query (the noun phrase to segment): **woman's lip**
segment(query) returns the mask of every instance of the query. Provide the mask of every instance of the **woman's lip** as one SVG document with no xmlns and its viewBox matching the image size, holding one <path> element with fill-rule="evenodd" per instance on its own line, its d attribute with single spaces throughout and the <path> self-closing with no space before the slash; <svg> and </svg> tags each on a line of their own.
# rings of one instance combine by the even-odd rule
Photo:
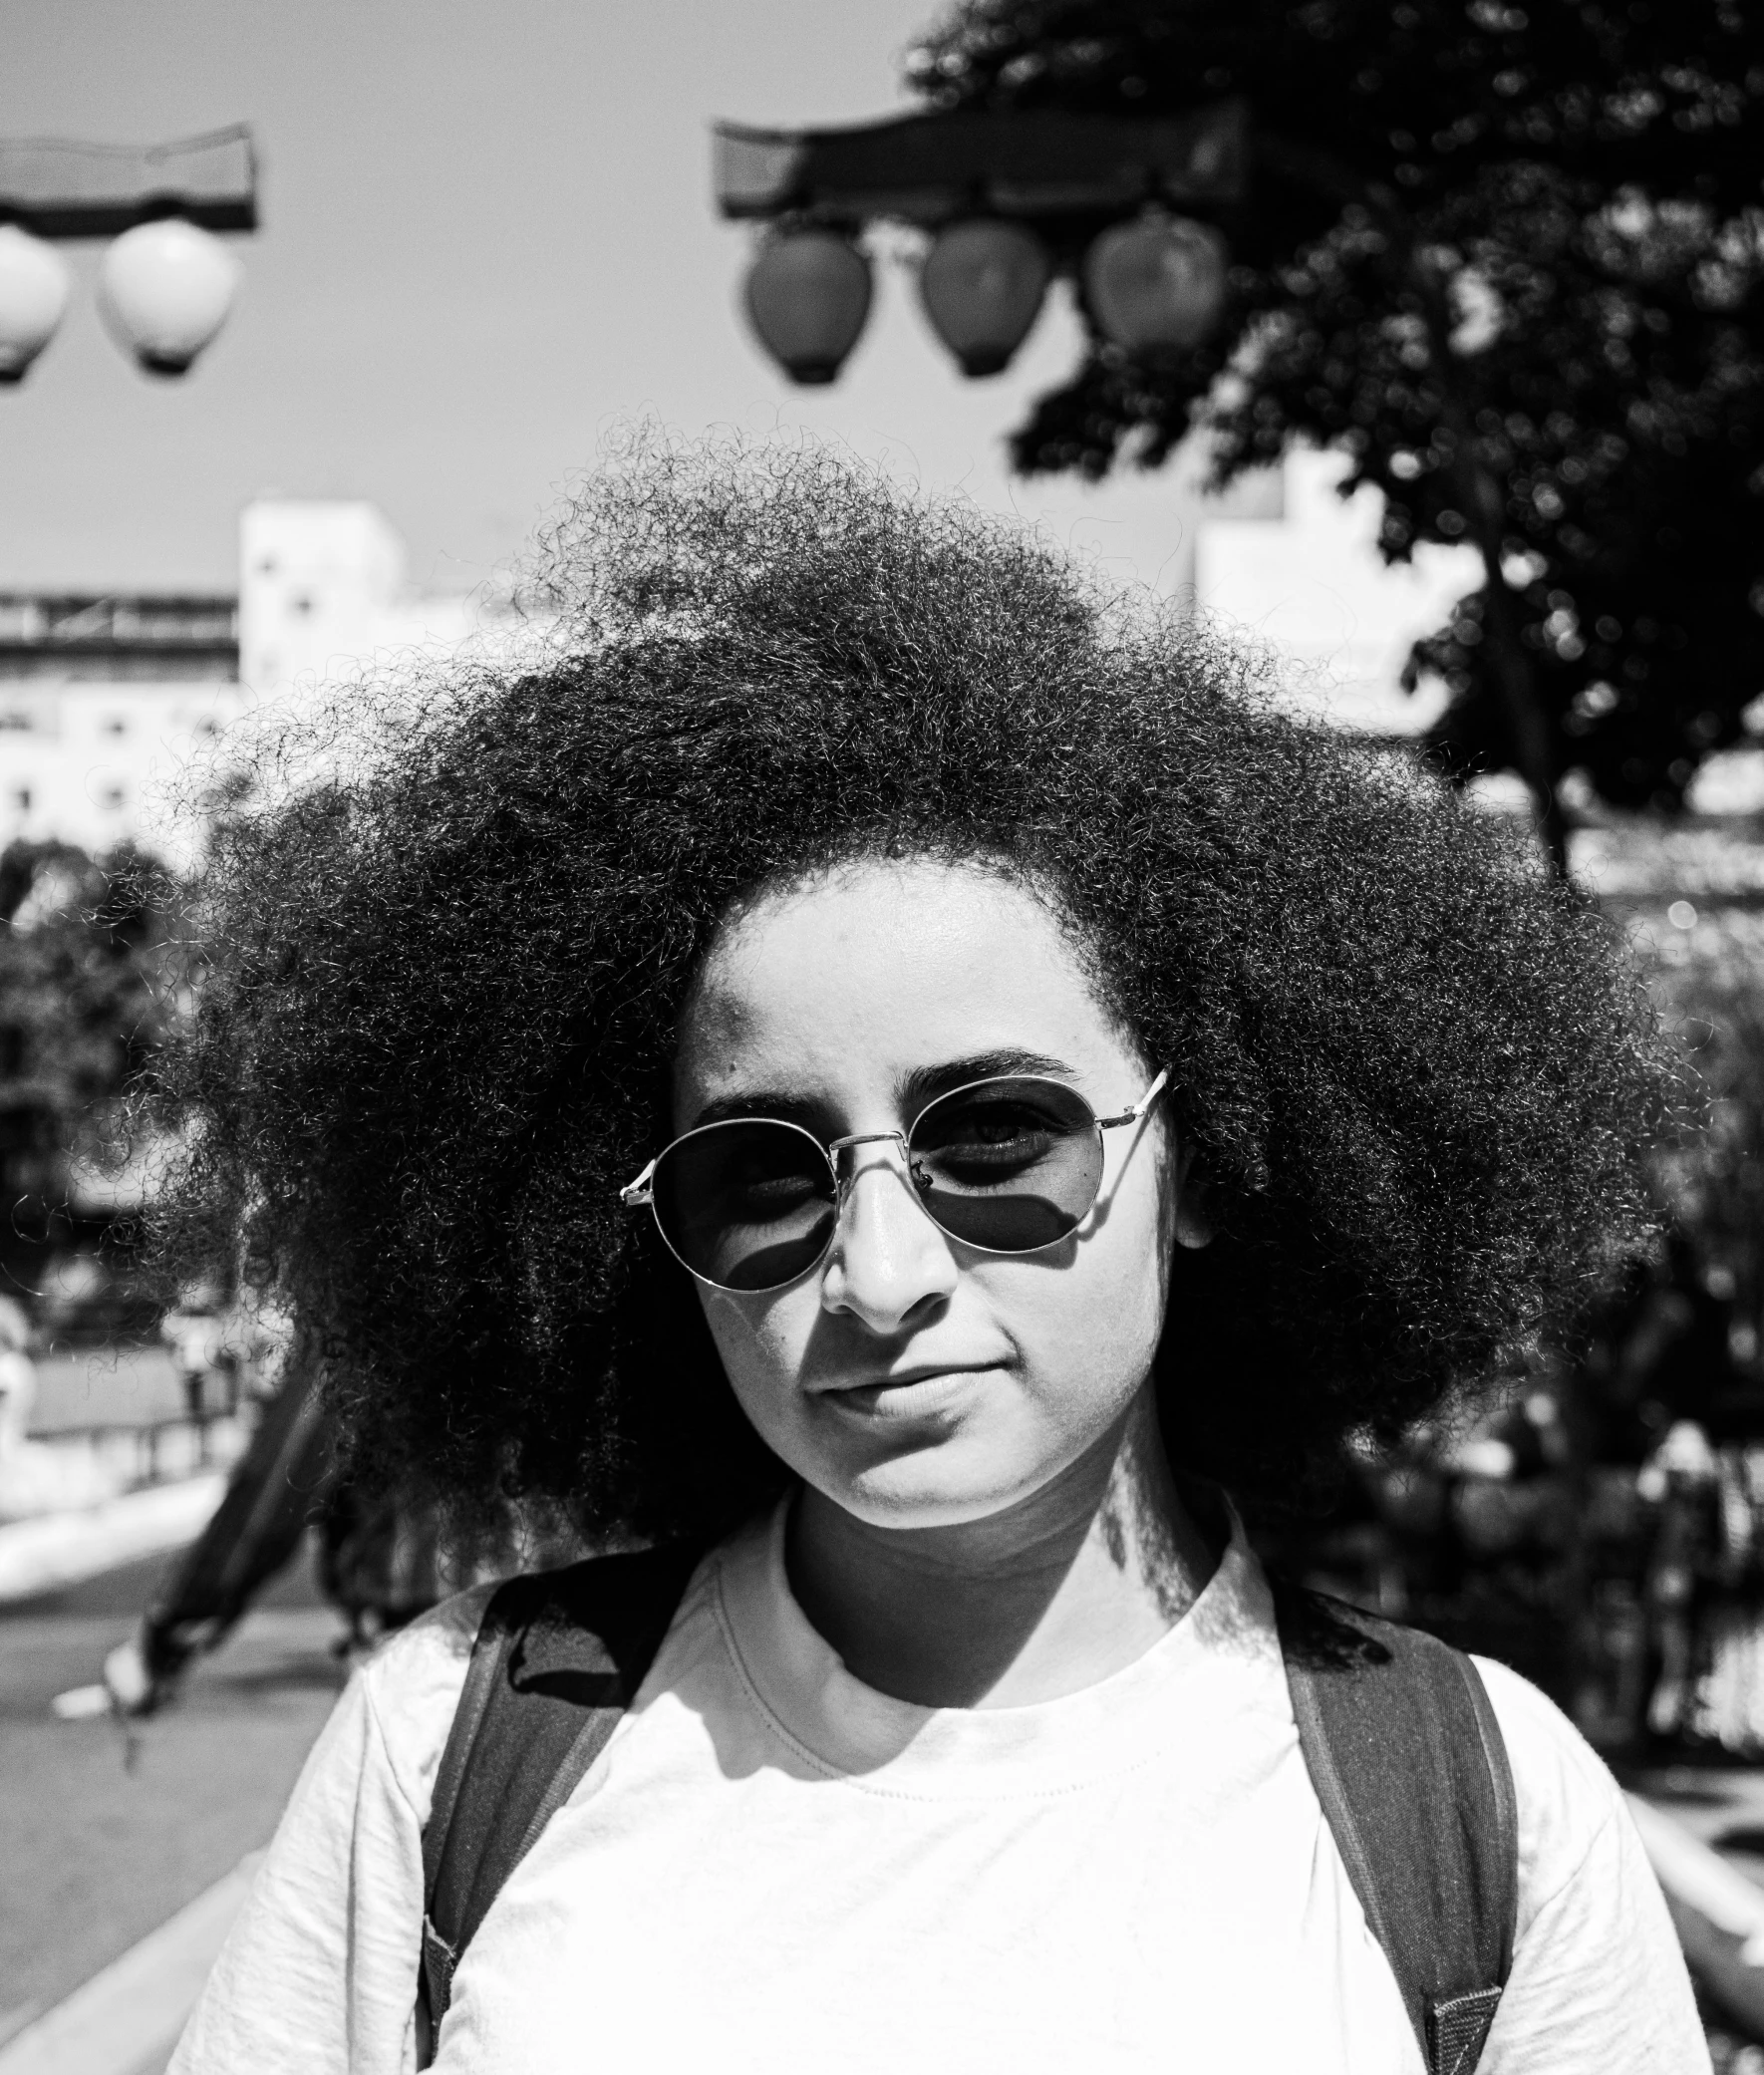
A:
<svg viewBox="0 0 1764 2075">
<path fill-rule="evenodd" d="M 928 1408 L 961 1386 L 962 1380 L 995 1370 L 999 1363 L 980 1363 L 925 1366 L 863 1382 L 828 1388 L 821 1395 L 852 1410 L 901 1414 Z"/>
</svg>

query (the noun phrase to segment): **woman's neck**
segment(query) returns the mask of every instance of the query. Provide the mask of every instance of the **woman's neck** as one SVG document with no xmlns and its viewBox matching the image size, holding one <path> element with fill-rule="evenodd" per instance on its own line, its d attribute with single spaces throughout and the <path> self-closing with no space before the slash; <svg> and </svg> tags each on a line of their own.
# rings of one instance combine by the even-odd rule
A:
<svg viewBox="0 0 1764 2075">
<path fill-rule="evenodd" d="M 1012 1706 L 1051 1699 L 1095 1683 L 1142 1655 L 1178 1621 L 1212 1574 L 1219 1556 L 1181 1499 L 1163 1450 L 1149 1391 L 1144 1391 L 1115 1429 L 1049 1485 L 1000 1514 L 950 1527 L 893 1530 L 862 1521 L 808 1487 L 793 1505 L 786 1548 L 790 1587 L 808 1619 L 856 1678 L 898 1698 L 929 1706 Z"/>
</svg>

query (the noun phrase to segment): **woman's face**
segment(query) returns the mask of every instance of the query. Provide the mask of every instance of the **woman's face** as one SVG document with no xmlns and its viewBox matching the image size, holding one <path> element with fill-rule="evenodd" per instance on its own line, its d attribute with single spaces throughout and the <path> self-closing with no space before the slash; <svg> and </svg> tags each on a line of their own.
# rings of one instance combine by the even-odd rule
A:
<svg viewBox="0 0 1764 2075">
<path fill-rule="evenodd" d="M 984 1518 L 1033 1494 L 1097 1443 L 1146 1384 L 1163 1318 L 1169 1242 L 1205 1237 L 1179 1203 L 1181 1166 L 1158 1108 L 1145 1122 L 1104 1132 L 1105 1164 L 1097 1205 L 1071 1237 L 1040 1253 L 1014 1257 L 979 1253 L 945 1234 L 921 1208 L 895 1142 L 859 1146 L 846 1156 L 851 1181 L 829 1253 L 813 1271 L 780 1290 L 742 1295 L 697 1286 L 735 1394 L 763 1439 L 808 1484 L 851 1513 L 880 1526 L 931 1527 Z M 994 1072 L 1034 1071 L 1070 1082 L 1102 1116 L 1136 1104 L 1158 1070 L 1100 1009 L 1060 928 L 1034 896 L 979 868 L 917 862 L 864 862 L 762 900 L 728 929 L 709 955 L 687 1008 L 675 1075 L 676 1130 L 691 1129 L 714 1103 L 719 1114 L 787 1114 L 822 1138 L 906 1129 L 933 1094 Z"/>
</svg>

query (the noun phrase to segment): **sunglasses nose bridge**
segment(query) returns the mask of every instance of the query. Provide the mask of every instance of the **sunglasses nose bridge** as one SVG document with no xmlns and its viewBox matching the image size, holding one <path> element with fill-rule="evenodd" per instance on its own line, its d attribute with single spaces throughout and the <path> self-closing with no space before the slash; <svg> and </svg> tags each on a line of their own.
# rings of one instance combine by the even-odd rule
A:
<svg viewBox="0 0 1764 2075">
<path fill-rule="evenodd" d="M 911 1151 L 907 1132 L 895 1130 L 846 1135 L 829 1141 L 824 1149 L 833 1172 L 838 1203 L 842 1212 L 862 1171 L 853 1155 L 863 1146 L 891 1144 L 899 1148 L 903 1170 L 911 1176 Z"/>
<path fill-rule="evenodd" d="M 850 1150 L 867 1144 L 892 1142 L 900 1146 L 904 1155 L 907 1147 L 907 1135 L 899 1130 L 843 1135 L 828 1141 L 825 1149 L 837 1175 L 844 1181 L 849 1178 L 851 1162 L 841 1160 Z M 842 1163 L 846 1172 L 841 1174 Z"/>
</svg>

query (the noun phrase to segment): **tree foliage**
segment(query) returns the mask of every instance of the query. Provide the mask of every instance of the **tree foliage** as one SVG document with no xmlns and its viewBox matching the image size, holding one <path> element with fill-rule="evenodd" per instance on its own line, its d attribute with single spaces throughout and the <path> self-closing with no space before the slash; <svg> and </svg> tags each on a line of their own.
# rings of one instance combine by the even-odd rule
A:
<svg viewBox="0 0 1764 2075">
<path fill-rule="evenodd" d="M 0 1262 L 15 1270 L 43 1253 L 64 1218 L 68 1156 L 96 1150 L 130 1081 L 162 1037 L 167 1011 L 160 979 L 166 944 L 166 917 L 159 895 L 162 876 L 148 859 L 127 848 L 100 862 L 70 843 L 19 840 L 0 851 L 0 1182 L 5 1214 L 0 1226 Z"/>
<path fill-rule="evenodd" d="M 1743 737 L 1745 709 L 1764 683 L 1764 593 L 1752 544 L 1764 506 L 1764 17 L 1734 0 L 964 0 L 908 59 L 911 84 L 935 105 L 1163 112 L 1239 96 L 1251 107 L 1256 168 L 1250 201 L 1225 225 L 1235 256 L 1226 317 L 1203 347 L 1155 365 L 1131 362 L 1094 335 L 1072 378 L 1037 403 L 1012 442 L 1020 468 L 1102 474 L 1122 459 L 1156 466 L 1197 424 L 1210 426 L 1222 477 L 1274 460 L 1296 440 L 1339 446 L 1384 496 L 1383 550 L 1399 560 L 1420 540 L 1478 544 L 1491 579 L 1416 649 L 1410 668 L 1443 676 L 1453 695 L 1431 747 L 1453 773 L 1512 762 L 1548 792 L 1577 764 L 1614 803 L 1675 805 L 1700 759 Z M 1526 700 L 1538 719 L 1529 753 L 1521 721 Z"/>
<path fill-rule="evenodd" d="M 1718 1270 L 1733 1287 L 1740 1315 L 1755 1330 L 1764 1313 L 1764 918 L 1749 908 L 1706 903 L 1695 924 L 1682 930 L 1650 917 L 1633 932 L 1662 1025 L 1680 1048 L 1703 1101 L 1698 1130 L 1662 1139 L 1653 1152 L 1656 1191 L 1684 1232 L 1693 1235 L 1702 1266 Z"/>
</svg>

